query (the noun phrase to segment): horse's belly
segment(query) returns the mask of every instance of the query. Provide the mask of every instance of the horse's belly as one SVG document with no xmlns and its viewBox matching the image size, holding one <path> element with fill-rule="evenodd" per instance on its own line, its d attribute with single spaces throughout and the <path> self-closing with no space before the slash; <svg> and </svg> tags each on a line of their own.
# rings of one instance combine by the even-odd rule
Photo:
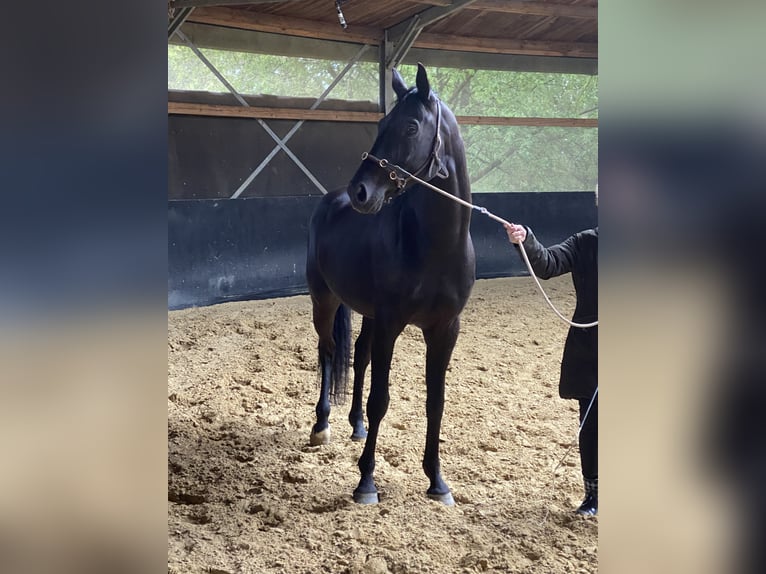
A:
<svg viewBox="0 0 766 574">
<path fill-rule="evenodd" d="M 334 285 L 327 282 L 333 292 L 340 298 L 343 303 L 349 307 L 355 312 L 370 318 L 374 318 L 374 303 L 370 297 L 371 291 L 361 292 L 359 290 L 350 288 L 349 284 L 342 284 Z"/>
<path fill-rule="evenodd" d="M 474 281 L 473 274 L 450 273 L 445 276 L 437 279 L 433 277 L 426 281 L 424 287 L 415 292 L 412 301 L 410 323 L 422 328 L 427 328 L 435 324 L 451 320 L 460 315 L 468 300 Z"/>
</svg>

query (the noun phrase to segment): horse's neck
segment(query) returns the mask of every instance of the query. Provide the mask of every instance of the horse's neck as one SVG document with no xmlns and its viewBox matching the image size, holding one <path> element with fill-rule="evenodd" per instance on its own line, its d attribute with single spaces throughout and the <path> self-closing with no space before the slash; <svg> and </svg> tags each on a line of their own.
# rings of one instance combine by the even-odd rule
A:
<svg viewBox="0 0 766 574">
<path fill-rule="evenodd" d="M 420 184 L 421 207 L 418 217 L 435 243 L 443 248 L 451 246 L 461 247 L 468 237 L 471 213 L 470 209 Z M 452 150 L 446 149 L 447 155 L 452 160 L 447 162 L 449 173 L 448 179 L 434 179 L 430 183 L 465 201 L 471 202 L 470 184 L 467 173 L 464 154 L 461 148 L 452 156 Z"/>
</svg>

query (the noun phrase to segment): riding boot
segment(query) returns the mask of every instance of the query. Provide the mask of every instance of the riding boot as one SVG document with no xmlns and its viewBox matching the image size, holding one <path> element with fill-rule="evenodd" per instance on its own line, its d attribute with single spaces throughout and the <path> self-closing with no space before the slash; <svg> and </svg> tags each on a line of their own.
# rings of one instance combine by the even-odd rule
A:
<svg viewBox="0 0 766 574">
<path fill-rule="evenodd" d="M 583 501 L 576 511 L 579 514 L 585 516 L 592 516 L 597 515 L 598 509 L 598 478 L 590 479 L 584 477 L 585 496 Z"/>
</svg>

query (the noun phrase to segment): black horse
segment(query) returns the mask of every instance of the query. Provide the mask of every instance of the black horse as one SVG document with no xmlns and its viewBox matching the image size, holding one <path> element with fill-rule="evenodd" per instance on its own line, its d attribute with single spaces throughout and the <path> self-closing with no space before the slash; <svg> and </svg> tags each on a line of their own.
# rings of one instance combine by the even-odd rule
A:
<svg viewBox="0 0 766 574">
<path fill-rule="evenodd" d="M 352 498 L 358 503 L 376 503 L 378 495 L 373 476 L 378 428 L 389 406 L 389 373 L 395 341 L 408 323 L 421 328 L 426 343 L 427 431 L 423 468 L 430 481 L 428 497 L 453 505 L 449 488 L 440 475 L 439 436 L 444 403 L 445 373 L 459 333 L 459 318 L 475 281 L 475 256 L 469 232 L 470 210 L 410 180 L 396 165 L 466 201 L 471 199 L 463 142 L 453 113 L 432 93 L 425 68 L 419 63 L 415 88 L 407 88 L 397 70 L 393 74 L 393 87 L 398 99 L 395 108 L 379 122 L 379 135 L 346 189 L 325 195 L 313 216 L 310 225 L 307 265 L 307 277 L 313 305 L 313 322 L 319 337 L 321 393 L 316 409 L 317 421 L 312 430 L 311 444 L 321 444 L 329 441 L 330 398 L 344 393 L 350 352 L 350 308 L 363 316 L 361 331 L 355 344 L 353 397 L 349 420 L 353 428 L 352 440 L 367 440 L 358 464 L 362 476 Z M 369 435 L 365 432 L 362 411 L 363 374 L 372 359 L 371 389 L 367 405 Z"/>
</svg>

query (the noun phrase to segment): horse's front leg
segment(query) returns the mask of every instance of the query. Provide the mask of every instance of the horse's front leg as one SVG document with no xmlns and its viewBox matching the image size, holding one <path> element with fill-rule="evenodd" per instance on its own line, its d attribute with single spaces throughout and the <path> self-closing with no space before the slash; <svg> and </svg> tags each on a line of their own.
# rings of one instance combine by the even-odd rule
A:
<svg viewBox="0 0 766 574">
<path fill-rule="evenodd" d="M 351 408 L 349 414 L 349 422 L 353 429 L 351 437 L 352 441 L 363 441 L 367 435 L 364 424 L 363 411 L 363 393 L 365 373 L 371 359 L 371 353 L 374 321 L 364 316 L 359 336 L 358 335 L 355 345 L 353 363 L 354 372 L 353 395 Z"/>
<path fill-rule="evenodd" d="M 359 460 L 358 465 L 361 475 L 360 481 L 353 494 L 354 501 L 363 504 L 376 504 L 379 500 L 378 492 L 374 482 L 375 454 L 376 445 L 380 424 L 387 411 L 389 403 L 389 375 L 395 341 L 405 326 L 405 323 L 397 324 L 382 319 L 376 311 L 376 318 L 374 323 L 371 355 L 372 359 L 371 387 L 367 405 L 367 415 L 369 428 L 364 448 Z"/>
<path fill-rule="evenodd" d="M 427 491 L 427 496 L 449 506 L 454 505 L 454 500 L 447 485 L 442 478 L 440 470 L 439 449 L 440 430 L 443 412 L 445 392 L 445 375 L 459 332 L 459 317 L 456 317 L 452 322 L 427 329 L 423 331 L 425 341 L 427 346 L 426 359 L 426 375 L 427 397 L 426 403 L 427 423 L 426 441 L 423 462 L 423 468 L 430 481 L 430 486 Z"/>
</svg>

